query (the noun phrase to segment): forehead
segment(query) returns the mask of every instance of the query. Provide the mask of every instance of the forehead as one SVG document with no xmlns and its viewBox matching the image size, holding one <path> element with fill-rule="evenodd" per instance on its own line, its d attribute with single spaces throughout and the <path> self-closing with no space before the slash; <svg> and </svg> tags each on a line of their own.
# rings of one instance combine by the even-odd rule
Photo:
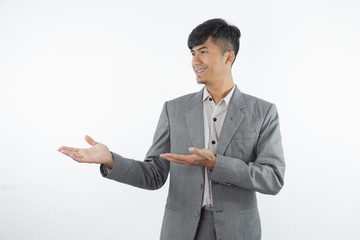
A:
<svg viewBox="0 0 360 240">
<path fill-rule="evenodd" d="M 219 49 L 219 47 L 215 44 L 214 43 L 212 37 L 210 36 L 204 43 L 193 47 L 191 51 L 197 51 L 201 49 L 207 48 L 208 49 Z"/>
</svg>

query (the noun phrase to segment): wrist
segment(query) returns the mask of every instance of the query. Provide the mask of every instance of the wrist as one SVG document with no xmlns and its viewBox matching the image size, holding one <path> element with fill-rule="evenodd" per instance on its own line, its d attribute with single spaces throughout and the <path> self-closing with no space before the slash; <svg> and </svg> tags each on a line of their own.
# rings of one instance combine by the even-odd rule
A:
<svg viewBox="0 0 360 240">
<path fill-rule="evenodd" d="M 209 169 L 213 170 L 215 166 L 216 160 L 216 155 L 212 155 L 211 158 Z"/>
<path fill-rule="evenodd" d="M 113 155 L 109 150 L 109 156 L 107 158 L 106 162 L 103 164 L 106 165 L 107 167 L 112 169 L 114 164 L 114 159 Z"/>
</svg>

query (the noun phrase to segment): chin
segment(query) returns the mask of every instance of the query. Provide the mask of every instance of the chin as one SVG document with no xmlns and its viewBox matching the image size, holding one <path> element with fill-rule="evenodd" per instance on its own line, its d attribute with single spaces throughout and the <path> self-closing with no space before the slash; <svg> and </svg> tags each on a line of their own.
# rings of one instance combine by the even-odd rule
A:
<svg viewBox="0 0 360 240">
<path fill-rule="evenodd" d="M 207 81 L 204 79 L 197 79 L 197 83 L 200 84 L 206 84 Z"/>
</svg>

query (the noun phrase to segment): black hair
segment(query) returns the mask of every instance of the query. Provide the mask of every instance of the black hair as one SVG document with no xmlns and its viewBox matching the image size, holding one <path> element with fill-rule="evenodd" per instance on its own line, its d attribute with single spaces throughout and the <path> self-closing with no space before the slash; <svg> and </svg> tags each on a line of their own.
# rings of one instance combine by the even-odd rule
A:
<svg viewBox="0 0 360 240">
<path fill-rule="evenodd" d="M 219 18 L 211 19 L 199 25 L 194 29 L 193 29 L 188 38 L 188 46 L 191 51 L 194 46 L 200 45 L 207 41 L 208 37 L 212 37 L 213 43 L 220 47 L 223 51 L 223 53 L 230 50 L 234 52 L 235 56 L 234 61 L 239 50 L 239 41 L 241 34 L 240 30 L 236 26 L 230 25 L 224 20 Z"/>
</svg>

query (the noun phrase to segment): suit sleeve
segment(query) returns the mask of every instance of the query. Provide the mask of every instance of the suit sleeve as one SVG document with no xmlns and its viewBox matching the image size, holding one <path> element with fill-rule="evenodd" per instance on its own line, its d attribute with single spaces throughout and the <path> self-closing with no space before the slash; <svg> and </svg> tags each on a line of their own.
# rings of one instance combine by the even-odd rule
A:
<svg viewBox="0 0 360 240">
<path fill-rule="evenodd" d="M 169 171 L 169 162 L 159 157 L 159 155 L 170 151 L 170 131 L 166 104 L 165 102 L 154 136 L 153 141 L 144 161 L 140 161 L 123 157 L 123 156 L 113 153 L 114 161 L 114 165 L 112 169 L 106 173 L 104 170 L 104 165 L 100 165 L 100 170 L 103 176 L 107 178 L 137 187 L 152 190 L 162 187 L 166 181 Z"/>
<path fill-rule="evenodd" d="M 256 158 L 254 161 L 247 163 L 240 159 L 225 156 L 217 155 L 215 166 L 209 178 L 214 182 L 222 183 L 228 185 L 233 185 L 266 194 L 270 194 L 274 195 L 278 193 L 284 184 L 284 179 L 285 165 L 282 145 L 281 140 L 279 121 L 278 114 L 275 105 L 270 105 L 270 106 L 264 119 L 256 146 Z"/>
</svg>

